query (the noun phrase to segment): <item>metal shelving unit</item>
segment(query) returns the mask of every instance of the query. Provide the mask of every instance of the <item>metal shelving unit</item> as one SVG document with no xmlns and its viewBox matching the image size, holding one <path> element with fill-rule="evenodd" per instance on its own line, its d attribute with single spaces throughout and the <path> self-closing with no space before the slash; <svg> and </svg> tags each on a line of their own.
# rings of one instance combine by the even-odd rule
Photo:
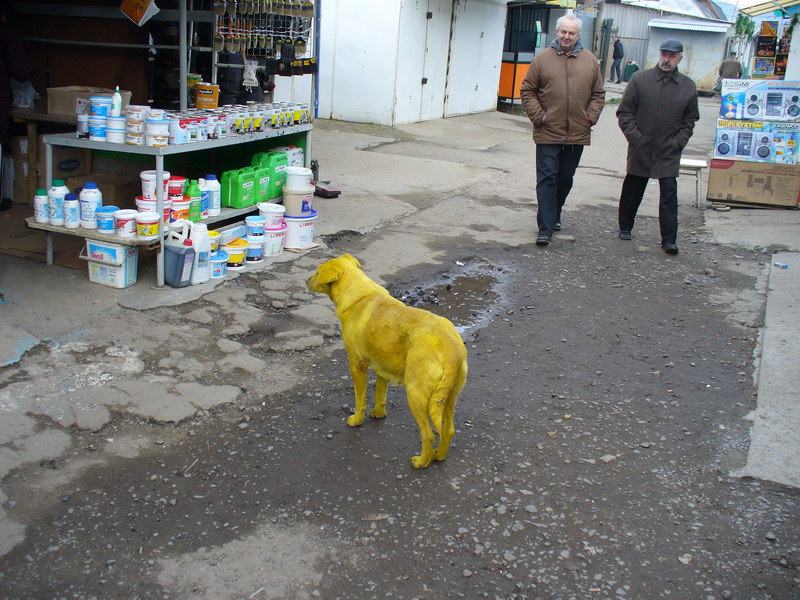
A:
<svg viewBox="0 0 800 600">
<path fill-rule="evenodd" d="M 44 137 L 45 153 L 46 184 L 48 188 L 52 185 L 52 146 L 61 146 L 151 156 L 155 158 L 156 181 L 162 181 L 164 169 L 164 156 L 182 154 L 280 138 L 289 135 L 301 133 L 306 134 L 306 148 L 310 143 L 310 132 L 314 126 L 310 124 L 301 124 L 262 132 L 246 134 L 233 134 L 223 139 L 161 147 L 136 146 L 105 142 L 99 142 L 76 138 L 74 133 L 48 135 Z M 157 186 L 157 213 L 162 219 L 159 228 L 158 240 L 148 241 L 147 245 L 158 245 L 159 249 L 157 260 L 157 286 L 164 287 L 164 232 L 163 213 L 164 193 L 163 186 Z M 72 229 L 36 223 L 33 219 L 28 219 L 28 224 L 31 228 L 44 230 L 46 234 L 47 250 L 47 265 L 53 265 L 53 253 L 52 234 L 56 233 L 75 236 L 90 237 L 83 233 L 93 230 Z M 219 215 L 203 221 L 210 224 L 256 211 L 255 206 L 244 209 L 223 209 Z M 115 242 L 131 245 L 125 238 L 114 237 Z M 306 161 L 310 160 L 306 153 Z"/>
</svg>

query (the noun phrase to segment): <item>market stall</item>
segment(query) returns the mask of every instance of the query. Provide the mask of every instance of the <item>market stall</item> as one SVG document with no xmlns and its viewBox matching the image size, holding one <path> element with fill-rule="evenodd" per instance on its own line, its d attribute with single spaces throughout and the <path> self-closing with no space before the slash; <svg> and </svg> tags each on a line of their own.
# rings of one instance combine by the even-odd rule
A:
<svg viewBox="0 0 800 600">
<path fill-rule="evenodd" d="M 221 106 L 218 68 L 243 68 L 245 85 L 261 86 L 265 76 L 270 87 L 274 78 L 316 74 L 313 40 L 315 2 L 296 0 L 285 2 L 215 2 L 208 14 L 187 9 L 187 0 L 178 0 L 177 20 L 180 33 L 180 99 L 177 109 L 163 109 L 150 104 L 131 104 L 131 94 L 118 90 L 48 88 L 53 97 L 72 94 L 66 102 L 75 110 L 60 122 L 77 122 L 77 132 L 43 135 L 39 150 L 40 189 L 27 191 L 32 198 L 25 223 L 31 229 L 45 232 L 47 264 L 54 264 L 54 234 L 86 239 L 80 258 L 89 262 L 89 280 L 119 288 L 136 283 L 140 248 L 156 252 L 156 283 L 178 287 L 226 275 L 226 267 L 237 270 L 287 249 L 300 250 L 313 246 L 314 220 L 311 157 L 313 95 L 304 102 L 249 101 Z M 207 81 L 191 71 L 187 28 L 193 29 L 192 16 L 211 23 L 212 58 Z M 130 180 L 119 184 L 114 176 L 91 172 L 90 166 L 73 173 L 61 172 L 71 162 L 60 158 L 63 151 L 88 153 L 86 163 L 122 164 L 141 175 L 141 190 L 131 188 Z M 220 63 L 219 52 L 240 53 L 243 64 Z M 188 270 L 176 269 L 176 260 L 184 260 Z"/>
</svg>

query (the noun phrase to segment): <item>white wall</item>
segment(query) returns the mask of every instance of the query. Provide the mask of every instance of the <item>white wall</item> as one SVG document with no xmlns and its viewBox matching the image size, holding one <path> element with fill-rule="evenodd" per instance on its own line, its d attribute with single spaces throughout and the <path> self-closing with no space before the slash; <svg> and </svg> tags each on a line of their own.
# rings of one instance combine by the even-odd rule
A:
<svg viewBox="0 0 800 600">
<path fill-rule="evenodd" d="M 790 51 L 788 56 L 787 67 L 785 75 L 785 80 L 800 81 L 800 27 L 795 26 L 790 43 Z"/>
<path fill-rule="evenodd" d="M 400 15 L 398 57 L 396 68 L 393 74 L 396 78 L 395 88 L 396 92 L 395 108 L 391 124 L 414 122 L 419 120 L 422 103 L 422 88 L 421 81 L 425 64 L 425 48 L 426 16 L 428 0 L 403 0 Z"/>
<path fill-rule="evenodd" d="M 400 0 L 325 0 L 322 4 L 321 26 L 319 92 L 319 117 L 361 122 L 391 124 L 395 93 L 395 78 L 393 74 L 397 58 L 399 28 Z"/>
<path fill-rule="evenodd" d="M 496 109 L 506 18 L 506 3 L 501 0 L 456 0 L 446 92 L 445 117 Z"/>
</svg>

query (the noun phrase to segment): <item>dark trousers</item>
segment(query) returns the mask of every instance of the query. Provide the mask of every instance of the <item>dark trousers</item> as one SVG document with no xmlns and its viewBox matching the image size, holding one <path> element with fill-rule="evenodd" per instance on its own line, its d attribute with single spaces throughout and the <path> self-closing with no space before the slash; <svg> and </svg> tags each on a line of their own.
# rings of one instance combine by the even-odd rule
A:
<svg viewBox="0 0 800 600">
<path fill-rule="evenodd" d="M 572 188 L 574 175 L 580 160 L 583 150 L 583 145 L 565 144 L 536 144 L 536 160 L 537 182 L 536 190 L 538 207 L 537 215 L 538 228 L 540 233 L 552 234 L 556 222 L 560 222 L 562 209 L 567 196 Z"/>
<path fill-rule="evenodd" d="M 613 59 L 611 67 L 610 76 L 610 81 L 622 81 L 621 68 L 622 59 Z M 616 70 L 616 78 L 614 74 Z"/>
<path fill-rule="evenodd" d="M 677 179 L 673 177 L 659 178 L 660 189 L 659 206 L 659 219 L 662 244 L 667 243 L 676 243 L 678 223 Z M 649 179 L 645 177 L 627 174 L 623 183 L 619 207 L 619 227 L 621 231 L 631 231 Z"/>
</svg>

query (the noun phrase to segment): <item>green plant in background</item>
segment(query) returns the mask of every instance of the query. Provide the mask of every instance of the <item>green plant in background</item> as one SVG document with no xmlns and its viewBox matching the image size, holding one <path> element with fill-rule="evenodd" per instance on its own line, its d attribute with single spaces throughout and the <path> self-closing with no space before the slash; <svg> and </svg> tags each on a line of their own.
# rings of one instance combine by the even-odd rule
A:
<svg viewBox="0 0 800 600">
<path fill-rule="evenodd" d="M 755 23 L 752 18 L 739 12 L 736 19 L 735 28 L 735 37 L 741 40 L 748 41 L 753 39 L 755 31 Z"/>
</svg>

